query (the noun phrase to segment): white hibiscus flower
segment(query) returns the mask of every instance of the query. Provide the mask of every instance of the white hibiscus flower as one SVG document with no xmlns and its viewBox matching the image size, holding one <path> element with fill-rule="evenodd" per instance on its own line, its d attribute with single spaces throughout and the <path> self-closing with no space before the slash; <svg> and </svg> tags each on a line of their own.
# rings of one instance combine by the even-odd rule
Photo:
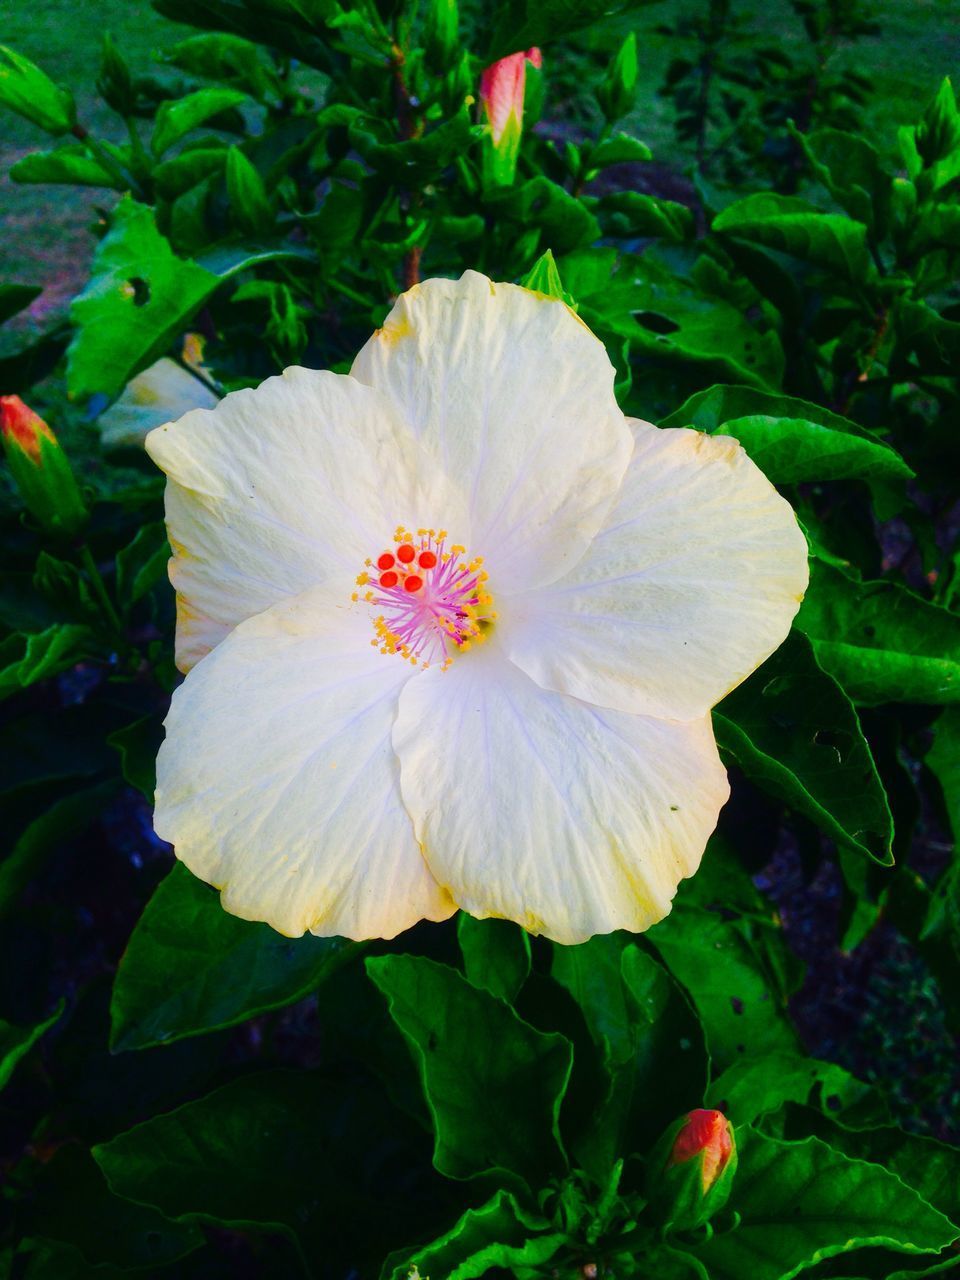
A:
<svg viewBox="0 0 960 1280">
<path fill-rule="evenodd" d="M 792 511 L 734 440 L 625 419 L 613 396 L 613 371 L 602 345 L 565 304 L 469 271 L 460 281 L 429 280 L 403 296 L 345 376 L 296 368 L 150 433 L 147 450 L 167 475 L 167 517 L 178 606 L 178 663 L 190 674 L 175 694 L 158 763 L 156 828 L 193 872 L 221 889 L 224 908 L 284 932 L 389 938 L 422 919 L 443 920 L 459 907 L 478 917 L 502 916 L 565 944 L 617 928 L 642 931 L 667 914 L 679 880 L 694 873 L 729 789 L 711 732 L 710 709 L 783 641 L 807 584 L 806 545 Z"/>
</svg>

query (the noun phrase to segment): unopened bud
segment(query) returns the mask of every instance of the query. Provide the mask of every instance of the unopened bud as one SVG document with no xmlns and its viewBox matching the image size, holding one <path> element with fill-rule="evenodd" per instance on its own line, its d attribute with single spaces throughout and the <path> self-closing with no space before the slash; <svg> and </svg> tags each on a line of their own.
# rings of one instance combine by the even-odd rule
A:
<svg viewBox="0 0 960 1280">
<path fill-rule="evenodd" d="M 14 479 L 26 507 L 47 531 L 60 536 L 72 536 L 86 520 L 87 512 L 70 464 L 50 427 L 17 396 L 0 396 L 0 439 Z"/>
<path fill-rule="evenodd" d="M 515 176 L 522 134 L 526 70 L 528 62 L 538 69 L 543 65 L 539 49 L 532 48 L 526 52 L 515 53 L 499 60 L 483 71 L 480 88 L 480 102 L 482 117 L 490 130 L 484 141 L 484 186 L 504 186 L 512 184 Z"/>
<path fill-rule="evenodd" d="M 636 36 L 632 31 L 626 38 L 609 66 L 603 81 L 597 91 L 597 98 L 606 119 L 611 123 L 627 114 L 632 108 L 636 97 L 638 85 L 638 62 Z"/>
<path fill-rule="evenodd" d="M 61 88 L 30 60 L 10 48 L 0 45 L 0 105 L 6 105 L 23 117 L 52 134 L 59 135 L 69 132 L 76 124 L 76 109 L 73 97 L 68 91 Z"/>
<path fill-rule="evenodd" d="M 737 1162 L 736 1148 L 732 1126 L 720 1111 L 699 1109 L 691 1112 L 670 1127 L 655 1146 L 648 1163 L 647 1196 L 664 1224 L 679 1229 L 691 1229 L 706 1222 L 723 1207 L 729 1197 Z"/>
</svg>

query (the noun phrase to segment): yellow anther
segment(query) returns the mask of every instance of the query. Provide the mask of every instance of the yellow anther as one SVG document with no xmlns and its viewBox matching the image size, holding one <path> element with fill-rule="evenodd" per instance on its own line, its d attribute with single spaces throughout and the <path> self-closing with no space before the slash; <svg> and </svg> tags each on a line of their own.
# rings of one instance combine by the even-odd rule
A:
<svg viewBox="0 0 960 1280">
<path fill-rule="evenodd" d="M 357 576 L 356 581 L 357 585 L 362 586 L 366 585 L 370 580 L 369 576 L 366 572 L 362 572 Z"/>
</svg>

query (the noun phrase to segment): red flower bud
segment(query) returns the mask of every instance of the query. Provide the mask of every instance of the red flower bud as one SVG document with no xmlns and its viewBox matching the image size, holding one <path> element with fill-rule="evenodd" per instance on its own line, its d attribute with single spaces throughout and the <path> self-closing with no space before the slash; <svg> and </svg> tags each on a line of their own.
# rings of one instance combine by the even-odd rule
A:
<svg viewBox="0 0 960 1280">
<path fill-rule="evenodd" d="M 0 430 L 6 447 L 18 449 L 28 456 L 36 465 L 41 465 L 40 446 L 41 438 L 56 444 L 56 438 L 45 422 L 18 397 L 14 396 L 0 396 Z"/>
<path fill-rule="evenodd" d="M 69 462 L 54 433 L 46 423 L 17 396 L 0 396 L 0 439 L 14 479 L 27 508 L 48 532 L 61 536 L 72 536 L 86 520 L 87 512 Z"/>
<path fill-rule="evenodd" d="M 722 1209 L 730 1194 L 736 1169 L 737 1155 L 732 1126 L 720 1111 L 699 1109 L 691 1112 L 673 1123 L 661 1137 L 648 1158 L 647 1167 L 647 1195 L 652 1210 L 659 1218 L 663 1226 L 677 1230 L 689 1230 L 702 1225 Z"/>
<path fill-rule="evenodd" d="M 734 1149 L 731 1127 L 721 1111 L 699 1109 L 690 1112 L 676 1137 L 667 1163 L 668 1167 L 701 1157 L 701 1177 L 704 1194 L 708 1191 L 719 1178 L 732 1156 Z"/>
</svg>

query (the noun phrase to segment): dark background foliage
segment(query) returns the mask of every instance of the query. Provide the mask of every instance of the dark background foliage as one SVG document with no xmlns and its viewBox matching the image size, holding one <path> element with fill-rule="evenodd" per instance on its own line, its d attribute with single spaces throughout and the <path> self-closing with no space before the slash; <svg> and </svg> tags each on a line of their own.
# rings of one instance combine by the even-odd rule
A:
<svg viewBox="0 0 960 1280">
<path fill-rule="evenodd" d="M 2 476 L 0 875 L 0 1264 L 12 1277 L 227 1276 L 479 1276 L 498 1268 L 522 1276 L 893 1277 L 955 1270 L 960 1209 L 960 1087 L 957 1051 L 960 888 L 953 844 L 960 821 L 960 583 L 957 545 L 960 117 L 948 82 L 960 38 L 958 4 L 780 0 L 757 11 L 731 1 L 464 5 L 453 28 L 448 5 L 276 0 L 161 0 L 145 5 L 14 5 L 1 37 L 76 93 L 77 123 L 55 137 L 8 111 L 3 118 L 0 393 L 19 393 L 54 426 L 83 484 L 91 519 L 75 539 L 49 536 Z M 286 938 L 226 915 L 151 832 L 152 765 L 175 672 L 160 481 L 136 441 L 170 382 L 132 399 L 126 384 L 165 357 L 200 395 L 252 385 L 290 362 L 343 369 L 406 280 L 471 267 L 565 296 L 608 345 L 624 410 L 657 423 L 733 434 L 794 504 L 811 544 L 811 589 L 786 645 L 714 713 L 734 792 L 697 877 L 681 886 L 673 915 L 641 939 L 618 936 L 563 950 L 495 921 L 423 926 L 387 946 Z M 648 1194 L 655 1139 L 684 1110 L 720 1106 L 739 1128 L 742 1160 L 729 1206 L 708 1230 L 676 1232 Z M 489 59 L 542 45 L 544 72 L 529 72 L 525 138 L 515 182 L 485 186 L 473 95 Z"/>
</svg>

